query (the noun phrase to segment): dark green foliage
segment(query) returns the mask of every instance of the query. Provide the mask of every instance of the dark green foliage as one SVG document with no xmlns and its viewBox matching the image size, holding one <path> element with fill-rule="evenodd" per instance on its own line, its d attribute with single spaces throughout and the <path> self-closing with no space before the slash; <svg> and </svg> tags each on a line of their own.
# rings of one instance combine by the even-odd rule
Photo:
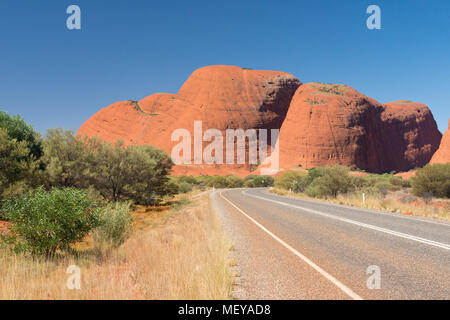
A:
<svg viewBox="0 0 450 320">
<path fill-rule="evenodd" d="M 8 132 L 4 129 L 0 127 L 0 199 L 13 197 L 18 194 L 28 191 L 36 182 L 36 174 L 38 171 L 38 163 L 31 155 L 26 141 L 18 141 L 9 137 Z"/>
<path fill-rule="evenodd" d="M 444 198 L 450 198 L 450 163 L 445 164 L 435 164 L 431 165 L 429 164 L 422 168 L 417 171 L 415 177 L 412 178 L 412 190 L 415 195 L 420 196 L 425 198 L 431 195 L 435 197 Z"/>
<path fill-rule="evenodd" d="M 97 149 L 101 149 L 102 145 L 99 140 L 91 139 L 82 139 L 75 136 L 73 131 L 58 128 L 48 130 L 44 142 L 44 155 L 43 159 L 45 163 L 46 167 L 47 184 L 54 187 L 66 187 L 87 188 L 90 183 L 90 176 L 94 174 L 93 170 L 96 166 L 96 158 L 93 152 Z"/>
<path fill-rule="evenodd" d="M 274 178 L 271 176 L 266 176 L 248 175 L 244 180 L 244 186 L 247 187 L 251 188 L 264 187 L 273 186 L 274 182 Z"/>
<path fill-rule="evenodd" d="M 191 191 L 192 191 L 193 187 L 192 184 L 186 183 L 188 182 L 182 182 L 178 184 L 178 193 L 187 193 Z"/>
<path fill-rule="evenodd" d="M 313 178 L 309 186 L 305 189 L 305 193 L 311 196 L 318 197 L 324 197 L 328 196 L 335 197 L 340 193 L 347 193 L 352 186 L 352 178 L 348 175 L 349 169 L 345 167 L 336 165 L 337 166 L 330 167 L 318 168 L 313 171 L 311 178 Z M 311 171 L 307 174 L 310 175 Z"/>
<path fill-rule="evenodd" d="M 168 175 L 173 164 L 165 152 L 152 146 L 132 146 L 124 147 L 122 142 L 118 141 L 114 146 L 95 138 L 83 138 L 74 136 L 73 132 L 60 129 L 48 130 L 45 142 L 45 153 L 44 160 L 47 168 L 46 173 L 49 186 L 83 188 L 93 187 L 106 199 L 117 201 L 122 200 L 132 200 L 137 203 L 145 205 L 154 205 L 159 203 L 165 195 L 169 195 L 178 192 L 177 186 L 170 184 Z"/>
<path fill-rule="evenodd" d="M 207 183 L 208 188 L 209 187 L 220 188 L 236 188 L 243 187 L 244 181 L 243 179 L 237 176 L 234 176 L 230 175 L 228 176 L 212 176 Z"/>
<path fill-rule="evenodd" d="M 309 183 L 309 178 L 307 174 L 301 174 L 293 171 L 289 171 L 281 174 L 275 181 L 275 186 L 279 188 L 281 188 L 295 192 L 303 192 L 308 185 Z"/>
<path fill-rule="evenodd" d="M 5 200 L 1 210 L 8 220 L 12 222 L 11 229 L 11 235 L 8 240 L 12 243 L 17 250 L 22 250 L 31 252 L 32 254 L 50 256 L 54 255 L 57 249 L 66 250 L 70 248 L 70 245 L 83 239 L 91 230 L 99 225 L 98 212 L 94 204 L 89 198 L 85 191 L 68 188 L 58 189 L 55 188 L 48 192 L 41 188 L 12 200 Z"/>
<path fill-rule="evenodd" d="M 28 155 L 32 156 L 36 160 L 40 158 L 43 154 L 43 148 L 41 140 L 39 134 L 33 130 L 33 127 L 25 122 L 19 115 L 15 116 L 8 115 L 5 111 L 0 111 L 0 127 L 6 130 L 10 139 L 14 139 L 18 142 L 24 141 L 29 151 Z"/>
<path fill-rule="evenodd" d="M 165 195 L 169 195 L 172 190 L 168 185 L 169 181 L 168 175 L 173 164 L 171 160 L 163 150 L 150 146 L 129 146 L 125 149 L 120 141 L 113 146 L 107 143 L 105 143 L 93 153 L 95 166 L 90 168 L 89 176 L 92 184 L 106 198 L 116 201 L 124 199 L 132 200 L 139 204 L 148 205 L 155 205 L 159 203 Z"/>
</svg>

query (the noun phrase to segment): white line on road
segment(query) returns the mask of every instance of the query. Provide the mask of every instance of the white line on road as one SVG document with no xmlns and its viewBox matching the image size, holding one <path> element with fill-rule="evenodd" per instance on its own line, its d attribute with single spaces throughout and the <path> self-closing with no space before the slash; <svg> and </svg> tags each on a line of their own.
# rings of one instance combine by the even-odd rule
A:
<svg viewBox="0 0 450 320">
<path fill-rule="evenodd" d="M 364 300 L 360 296 L 353 291 L 341 282 L 335 278 L 308 258 L 302 254 L 285 242 L 278 237 L 254 219 L 247 214 L 228 199 L 222 195 L 222 192 L 219 192 L 220 196 L 242 214 L 282 245 L 294 254 L 305 262 L 314 269 L 331 282 L 335 285 L 354 300 Z"/>
<path fill-rule="evenodd" d="M 347 209 L 348 210 L 362 212 L 360 211 L 369 212 L 375 214 L 383 215 L 395 218 L 397 219 L 410 220 L 417 222 L 432 224 L 448 227 L 450 227 L 449 223 L 442 221 L 438 222 L 429 218 L 425 218 L 416 216 L 411 216 L 405 215 L 395 214 L 391 212 L 384 212 L 379 210 L 364 208 L 366 207 L 352 207 L 340 204 L 329 202 L 324 203 L 324 201 L 307 199 L 303 198 L 297 198 L 293 196 L 283 196 L 272 194 L 266 190 L 264 190 L 263 193 L 269 196 L 273 196 L 292 199 L 293 200 L 300 200 L 304 202 L 307 202 L 315 204 L 327 205 L 328 206 Z M 247 194 L 245 190 L 245 194 Z"/>
<path fill-rule="evenodd" d="M 302 210 L 319 215 L 329 218 L 363 227 L 399 237 L 411 240 L 433 246 L 441 248 L 446 250 L 450 250 L 450 245 L 448 244 L 438 242 L 415 236 L 372 225 L 349 219 L 340 217 L 315 210 L 283 202 L 254 195 L 248 193 L 243 190 L 243 194 L 244 194 L 250 197 L 256 198 L 282 205 Z"/>
</svg>

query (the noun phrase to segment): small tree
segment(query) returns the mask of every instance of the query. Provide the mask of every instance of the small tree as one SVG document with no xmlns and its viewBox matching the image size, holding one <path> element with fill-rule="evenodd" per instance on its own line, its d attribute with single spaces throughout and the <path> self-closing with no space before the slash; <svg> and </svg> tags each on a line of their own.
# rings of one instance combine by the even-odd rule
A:
<svg viewBox="0 0 450 320">
<path fill-rule="evenodd" d="M 91 168 L 91 180 L 95 187 L 107 198 L 117 201 L 123 199 L 128 199 L 144 205 L 154 205 L 159 203 L 163 196 L 171 194 L 172 188 L 169 188 L 169 173 L 173 164 L 171 160 L 163 150 L 150 146 L 133 146 L 123 147 L 123 142 L 119 141 L 113 146 L 106 143 L 94 153 L 95 161 L 94 159 L 95 166 Z"/>
<path fill-rule="evenodd" d="M 275 181 L 275 186 L 283 189 L 290 190 L 294 192 L 303 192 L 308 185 L 309 183 L 308 175 L 306 174 L 301 174 L 293 171 L 289 171 L 281 174 Z"/>
<path fill-rule="evenodd" d="M 336 197 L 340 193 L 346 193 L 352 186 L 352 179 L 349 175 L 349 168 L 337 165 L 336 166 L 318 168 L 312 172 L 310 177 L 311 183 L 308 187 L 307 193 L 313 196 L 320 196 L 318 197 L 329 196 Z"/>
<path fill-rule="evenodd" d="M 44 142 L 44 155 L 43 159 L 46 167 L 47 180 L 49 185 L 55 187 L 66 187 L 87 188 L 90 182 L 90 178 L 92 173 L 92 168 L 95 167 L 93 151 L 101 148 L 101 143 L 96 139 L 92 139 L 82 138 L 75 136 L 73 131 L 58 128 L 48 130 Z"/>
<path fill-rule="evenodd" d="M 33 180 L 33 176 L 38 166 L 38 164 L 31 155 L 26 141 L 18 141 L 9 137 L 8 132 L 4 129 L 0 127 L 0 199 L 13 197 L 17 194 L 28 190 L 32 184 Z"/>
<path fill-rule="evenodd" d="M 250 175 L 245 178 L 244 186 L 253 188 L 260 187 L 265 187 L 272 186 L 274 183 L 274 178 L 271 176 L 264 176 Z"/>
<path fill-rule="evenodd" d="M 80 241 L 95 227 L 99 226 L 98 212 L 94 204 L 89 198 L 85 191 L 68 188 L 58 189 L 54 188 L 50 192 L 46 192 L 42 187 L 16 199 L 5 201 L 2 209 L 3 213 L 12 223 L 10 227 L 11 234 L 9 240 L 17 250 L 22 250 L 29 251 L 33 254 L 38 255 L 53 256 L 57 249 L 68 250 L 71 244 Z"/>
<path fill-rule="evenodd" d="M 5 111 L 0 111 L 0 127 L 6 130 L 10 139 L 15 139 L 18 143 L 23 141 L 28 149 L 28 156 L 32 156 L 33 159 L 39 159 L 43 154 L 43 148 L 41 139 L 39 133 L 33 130 L 33 127 L 25 122 L 19 115 L 15 116 L 8 115 Z"/>
</svg>

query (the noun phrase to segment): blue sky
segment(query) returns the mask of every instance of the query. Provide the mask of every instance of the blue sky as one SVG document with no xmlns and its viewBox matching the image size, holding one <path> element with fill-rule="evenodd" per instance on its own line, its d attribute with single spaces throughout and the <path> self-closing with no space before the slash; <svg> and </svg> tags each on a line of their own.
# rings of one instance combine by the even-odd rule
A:
<svg viewBox="0 0 450 320">
<path fill-rule="evenodd" d="M 76 129 L 93 114 L 103 107 L 120 100 L 139 99 L 156 92 L 176 92 L 194 69 L 207 65 L 222 64 L 253 68 L 286 71 L 296 76 L 304 83 L 316 81 L 346 84 L 383 103 L 403 99 L 425 103 L 430 107 L 441 131 L 446 129 L 450 111 L 450 0 L 419 1 L 409 0 L 369 1 L 361 0 L 269 1 L 265 0 L 151 1 L 98 0 L 42 1 L 1 0 L 0 5 L 0 110 L 5 110 L 12 114 L 20 114 L 38 130 L 43 133 L 49 128 L 61 126 L 68 129 Z M 81 7 L 82 30 L 67 30 L 66 25 L 66 8 L 73 3 Z M 381 7 L 381 30 L 369 30 L 366 26 L 366 9 L 371 3 Z"/>
</svg>

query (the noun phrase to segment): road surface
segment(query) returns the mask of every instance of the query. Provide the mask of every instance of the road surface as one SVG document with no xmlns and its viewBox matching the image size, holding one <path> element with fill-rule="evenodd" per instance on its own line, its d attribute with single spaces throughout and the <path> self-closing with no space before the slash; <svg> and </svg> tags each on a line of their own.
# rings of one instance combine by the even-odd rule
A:
<svg viewBox="0 0 450 320">
<path fill-rule="evenodd" d="M 249 189 L 218 190 L 210 194 L 215 210 L 219 213 L 226 233 L 233 242 L 236 261 L 237 281 L 233 297 L 240 299 L 450 299 L 450 223 L 344 206 L 322 202 L 279 196 L 271 193 L 266 189 Z"/>
</svg>

